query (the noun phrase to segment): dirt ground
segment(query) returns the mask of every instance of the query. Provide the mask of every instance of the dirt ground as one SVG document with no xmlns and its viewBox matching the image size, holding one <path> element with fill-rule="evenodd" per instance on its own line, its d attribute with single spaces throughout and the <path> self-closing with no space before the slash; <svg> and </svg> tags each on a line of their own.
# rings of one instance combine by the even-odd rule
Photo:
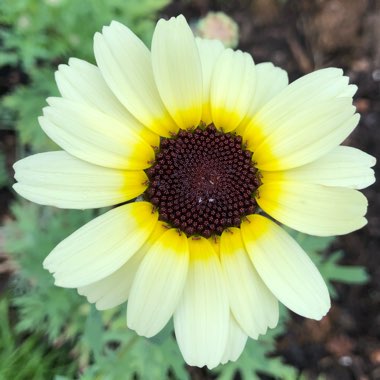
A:
<svg viewBox="0 0 380 380">
<path fill-rule="evenodd" d="M 229 15 L 239 24 L 240 30 L 239 48 L 252 54 L 256 62 L 270 61 L 288 71 L 291 81 L 318 68 L 333 66 L 341 67 L 359 89 L 355 97 L 355 103 L 362 116 L 359 126 L 345 143 L 362 149 L 378 158 L 380 150 L 380 0 L 237 0 L 182 0 L 175 1 L 161 13 L 166 17 L 183 13 L 189 20 L 196 20 L 210 10 L 217 11 L 221 10 Z M 370 282 L 364 286 L 338 286 L 339 298 L 326 318 L 319 322 L 293 317 L 287 334 L 278 341 L 278 354 L 282 355 L 285 361 L 304 371 L 310 379 L 317 379 L 321 373 L 328 379 L 350 380 L 380 379 L 380 252 L 380 211 L 379 182 L 364 191 L 369 201 L 368 226 L 359 231 L 339 238 L 334 247 L 346 251 L 345 264 L 366 265 L 371 276 Z M 13 132 L 0 131 L 0 150 L 6 154 L 10 176 L 11 166 L 15 159 L 15 136 Z M 16 71 L 0 72 L 0 94 L 4 94 L 22 80 L 22 74 Z M 0 215 L 5 218 L 12 196 L 8 190 L 0 190 Z M 5 259 L 2 254 L 0 238 L 0 291 L 7 279 Z"/>
</svg>

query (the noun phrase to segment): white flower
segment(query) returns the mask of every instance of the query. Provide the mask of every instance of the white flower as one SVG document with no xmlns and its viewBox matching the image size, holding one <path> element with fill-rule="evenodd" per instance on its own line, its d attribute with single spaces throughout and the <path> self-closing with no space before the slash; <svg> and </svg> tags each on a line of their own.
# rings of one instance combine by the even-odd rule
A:
<svg viewBox="0 0 380 380">
<path fill-rule="evenodd" d="M 255 339 L 278 323 L 278 300 L 295 312 L 308 318 L 321 319 L 331 307 L 327 288 L 317 269 L 303 250 L 283 229 L 266 215 L 299 231 L 320 236 L 345 234 L 365 226 L 367 200 L 358 190 L 372 184 L 375 159 L 360 150 L 340 145 L 356 126 L 359 119 L 351 102 L 357 86 L 350 85 L 341 70 L 333 68 L 316 71 L 288 85 L 287 73 L 269 63 L 255 65 L 250 55 L 224 48 L 220 42 L 194 38 L 183 16 L 168 20 L 160 20 L 154 33 L 151 53 L 128 28 L 115 21 L 95 35 L 94 50 L 98 67 L 74 58 L 58 68 L 56 78 L 62 98 L 50 98 L 40 120 L 41 128 L 64 150 L 33 155 L 15 164 L 17 184 L 14 189 L 24 197 L 40 204 L 80 209 L 119 205 L 85 225 L 58 245 L 45 260 L 44 267 L 54 274 L 56 286 L 76 288 L 100 309 L 114 307 L 128 300 L 127 325 L 141 335 L 150 337 L 158 333 L 173 315 L 176 338 L 186 362 L 191 365 L 214 367 L 229 360 L 237 360 L 248 336 Z"/>
</svg>

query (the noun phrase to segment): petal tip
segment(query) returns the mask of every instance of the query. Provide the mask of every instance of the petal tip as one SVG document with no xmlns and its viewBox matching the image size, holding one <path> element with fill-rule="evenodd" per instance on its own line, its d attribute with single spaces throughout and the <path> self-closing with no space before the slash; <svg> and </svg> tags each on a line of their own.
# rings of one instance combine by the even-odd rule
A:
<svg viewBox="0 0 380 380">
<path fill-rule="evenodd" d="M 20 195 L 19 190 L 18 190 L 20 186 L 20 184 L 18 183 L 14 183 L 12 186 L 13 190 L 18 194 Z M 15 177 L 16 179 L 16 175 L 15 173 Z"/>
<path fill-rule="evenodd" d="M 109 26 L 112 27 L 126 27 L 123 24 L 116 20 L 112 20 Z"/>
<path fill-rule="evenodd" d="M 94 35 L 93 39 L 94 43 L 94 49 L 98 49 L 97 48 L 99 45 L 104 43 L 104 38 L 102 33 L 98 32 L 97 31 Z M 102 32 L 104 32 L 104 28 L 103 26 Z M 96 55 L 96 52 L 95 53 Z"/>
<path fill-rule="evenodd" d="M 83 61 L 79 59 L 74 57 L 70 57 L 68 61 L 68 65 L 69 66 L 74 66 L 80 63 L 81 62 Z M 63 66 L 67 66 L 67 65 L 63 65 Z"/>
</svg>

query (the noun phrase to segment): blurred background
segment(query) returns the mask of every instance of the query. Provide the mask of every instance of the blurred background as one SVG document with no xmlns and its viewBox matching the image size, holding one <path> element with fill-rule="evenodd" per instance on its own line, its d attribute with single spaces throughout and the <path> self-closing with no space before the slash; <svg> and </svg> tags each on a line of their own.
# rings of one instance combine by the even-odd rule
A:
<svg viewBox="0 0 380 380">
<path fill-rule="evenodd" d="M 250 52 L 257 63 L 270 61 L 288 71 L 291 81 L 316 69 L 329 66 L 341 67 L 359 89 L 355 97 L 355 104 L 362 117 L 359 126 L 345 143 L 361 149 L 377 157 L 380 147 L 380 0 L 136 0 L 0 0 L 0 380 L 43 379 L 67 380 L 72 379 L 198 379 L 342 379 L 380 379 L 380 253 L 380 203 L 378 183 L 363 192 L 369 198 L 368 226 L 350 235 L 337 238 L 316 238 L 296 233 L 295 237 L 318 266 L 328 284 L 333 300 L 332 310 L 321 322 L 306 320 L 282 309 L 279 326 L 257 341 L 249 341 L 240 359 L 212 371 L 185 366 L 177 347 L 170 324 L 162 333 L 150 340 L 139 337 L 125 327 L 125 306 L 99 313 L 73 290 L 54 288 L 51 276 L 41 268 L 43 259 L 58 242 L 94 216 L 94 211 L 72 211 L 38 206 L 18 198 L 12 190 L 14 161 L 31 154 L 58 148 L 42 133 L 37 121 L 47 97 L 57 95 L 54 73 L 58 65 L 73 56 L 93 62 L 92 35 L 112 20 L 118 20 L 130 27 L 149 46 L 155 23 L 159 17 L 167 18 L 181 13 L 186 16 L 196 34 L 208 38 L 220 38 L 225 45 Z"/>
</svg>

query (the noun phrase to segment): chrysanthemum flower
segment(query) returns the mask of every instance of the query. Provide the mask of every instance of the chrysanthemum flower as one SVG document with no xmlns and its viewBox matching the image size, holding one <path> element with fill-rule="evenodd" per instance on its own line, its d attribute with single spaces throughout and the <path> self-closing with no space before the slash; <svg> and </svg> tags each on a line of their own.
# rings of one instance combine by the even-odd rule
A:
<svg viewBox="0 0 380 380">
<path fill-rule="evenodd" d="M 319 236 L 346 234 L 364 226 L 368 200 L 358 191 L 374 182 L 372 167 L 376 159 L 357 149 L 340 145 L 356 126 L 359 118 L 351 101 L 356 89 L 339 69 L 329 68 L 309 74 L 289 85 L 286 72 L 269 63 L 255 64 L 249 54 L 224 48 L 219 42 L 195 39 L 183 16 L 157 22 L 150 52 L 128 28 L 115 21 L 95 35 L 94 49 L 97 66 L 78 59 L 71 59 L 56 72 L 56 79 L 62 97 L 49 99 L 40 121 L 41 127 L 63 150 L 34 155 L 15 163 L 16 179 L 15 190 L 24 197 L 40 204 L 77 209 L 117 206 L 90 222 L 61 242 L 44 261 L 44 267 L 54 274 L 56 286 L 75 288 L 99 309 L 108 309 L 128 301 L 127 326 L 148 338 L 158 333 L 173 316 L 176 338 L 186 362 L 191 365 L 214 367 L 229 360 L 237 360 L 248 337 L 255 339 L 278 323 L 278 300 L 299 315 L 320 320 L 331 307 L 328 290 L 320 274 L 305 252 L 276 221 L 302 232 Z"/>
</svg>

